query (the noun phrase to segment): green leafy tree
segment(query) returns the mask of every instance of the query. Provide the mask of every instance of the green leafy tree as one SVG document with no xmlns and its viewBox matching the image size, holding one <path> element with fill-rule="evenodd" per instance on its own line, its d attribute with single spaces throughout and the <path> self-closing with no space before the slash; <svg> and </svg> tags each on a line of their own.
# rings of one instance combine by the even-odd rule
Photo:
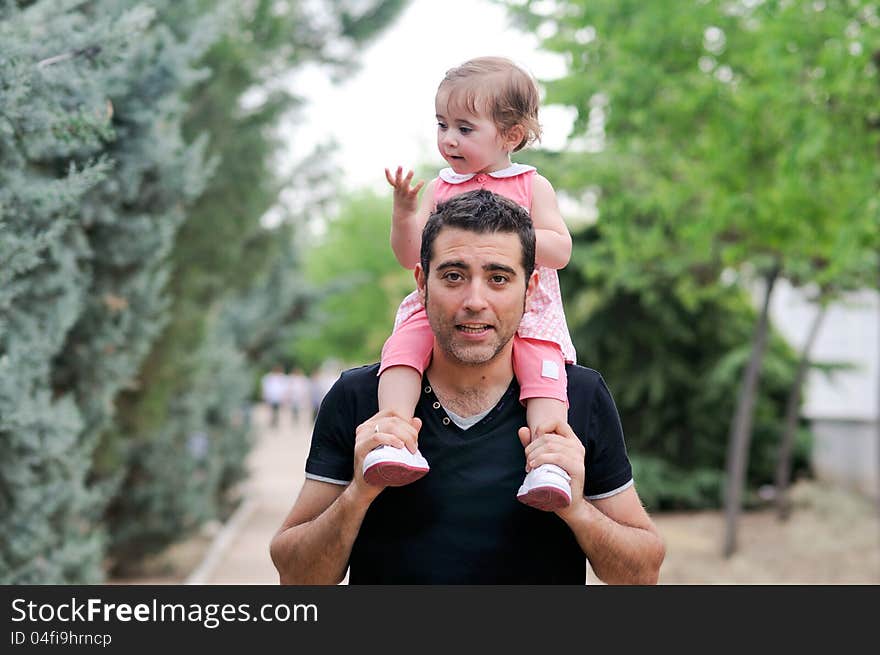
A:
<svg viewBox="0 0 880 655">
<path fill-rule="evenodd" d="M 625 290 L 608 286 L 613 272 L 585 254 L 604 238 L 601 222 L 578 234 L 575 257 L 578 263 L 563 270 L 561 276 L 567 316 L 580 363 L 600 370 L 614 393 L 643 502 L 654 511 L 717 508 L 722 488 L 728 426 L 724 418 L 733 412 L 739 372 L 749 355 L 748 340 L 756 316 L 746 294 L 736 286 L 716 286 L 714 295 L 703 294 L 696 304 L 685 303 L 675 292 L 673 278 L 662 278 L 646 290 Z M 795 354 L 780 336 L 772 336 L 765 364 L 765 393 L 758 399 L 749 482 L 752 490 L 772 480 L 782 407 L 795 372 Z M 792 446 L 792 470 L 805 470 L 808 460 L 808 445 L 802 432 Z M 747 502 L 754 503 L 758 499 L 751 493 Z"/>
<path fill-rule="evenodd" d="M 558 179 L 564 187 L 578 190 L 592 183 L 601 189 L 602 241 L 590 255 L 610 267 L 609 282 L 615 287 L 649 293 L 658 278 L 670 280 L 678 298 L 692 307 L 713 290 L 722 271 L 737 271 L 744 280 L 763 282 L 763 309 L 758 315 L 730 429 L 725 497 L 726 517 L 725 554 L 735 549 L 735 527 L 747 468 L 758 382 L 770 329 L 766 308 L 779 275 L 819 283 L 839 273 L 839 267 L 818 262 L 845 262 L 857 237 L 877 228 L 877 65 L 871 58 L 878 46 L 877 12 L 869 2 L 713 2 L 645 3 L 603 0 L 596 2 L 557 2 L 551 15 L 545 3 L 527 1 L 514 9 L 527 24 L 549 34 L 543 46 L 567 56 L 567 74 L 547 84 L 548 102 L 573 106 L 577 112 L 571 143 L 598 153 L 589 166 L 573 164 Z"/>
<path fill-rule="evenodd" d="M 294 358 L 310 369 L 330 358 L 353 364 L 361 364 L 378 360 L 383 343 L 392 330 L 396 309 L 405 296 L 416 287 L 412 272 L 402 268 L 395 258 L 388 241 L 391 206 L 390 199 L 367 192 L 359 192 L 344 198 L 338 213 L 327 225 L 325 234 L 306 256 L 306 270 L 308 282 L 323 293 L 323 299 L 314 305 L 310 317 L 294 334 L 292 352 Z"/>
</svg>

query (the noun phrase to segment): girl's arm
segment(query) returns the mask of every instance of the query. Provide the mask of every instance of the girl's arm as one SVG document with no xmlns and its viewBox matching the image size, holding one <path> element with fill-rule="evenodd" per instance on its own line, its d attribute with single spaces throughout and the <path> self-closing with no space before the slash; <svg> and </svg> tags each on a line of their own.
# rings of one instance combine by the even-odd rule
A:
<svg viewBox="0 0 880 655">
<path fill-rule="evenodd" d="M 413 175 L 412 170 L 403 178 L 402 170 L 399 166 L 394 176 L 386 169 L 386 178 L 394 189 L 391 232 L 390 240 L 392 249 L 399 262 L 404 268 L 413 269 L 419 261 L 421 244 L 421 234 L 434 205 L 434 191 L 436 180 L 432 180 L 426 187 L 420 202 L 417 202 L 418 192 L 423 183 L 421 182 L 414 187 L 409 186 Z"/>
<path fill-rule="evenodd" d="M 531 215 L 536 235 L 536 266 L 544 266 L 554 269 L 564 268 L 569 262 L 572 250 L 572 239 L 560 212 L 555 192 L 547 179 L 536 173 L 534 179 Z"/>
</svg>

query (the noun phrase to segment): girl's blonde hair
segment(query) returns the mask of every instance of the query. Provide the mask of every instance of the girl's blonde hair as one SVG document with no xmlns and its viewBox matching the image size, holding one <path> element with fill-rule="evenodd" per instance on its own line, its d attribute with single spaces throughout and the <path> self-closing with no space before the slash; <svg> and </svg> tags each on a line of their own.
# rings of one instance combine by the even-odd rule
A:
<svg viewBox="0 0 880 655">
<path fill-rule="evenodd" d="M 513 151 L 518 151 L 534 141 L 540 139 L 541 129 L 538 119 L 539 91 L 536 83 L 532 76 L 510 60 L 502 57 L 482 57 L 472 59 L 457 67 L 448 70 L 438 89 L 448 88 L 449 93 L 448 102 L 468 110 L 471 114 L 478 114 L 480 109 L 486 110 L 498 129 L 503 135 L 517 125 L 524 127 L 524 137 Z"/>
</svg>

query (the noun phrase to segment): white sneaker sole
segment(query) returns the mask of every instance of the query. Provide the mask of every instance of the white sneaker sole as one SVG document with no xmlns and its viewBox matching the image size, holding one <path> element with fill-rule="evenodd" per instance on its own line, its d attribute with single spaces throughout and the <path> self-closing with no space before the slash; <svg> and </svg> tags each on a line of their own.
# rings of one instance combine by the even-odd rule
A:
<svg viewBox="0 0 880 655">
<path fill-rule="evenodd" d="M 411 483 L 419 479 L 429 472 L 429 466 L 426 460 L 418 451 L 414 454 L 405 449 L 399 449 L 385 446 L 373 450 L 365 456 L 363 474 L 367 483 L 377 486 L 403 486 Z"/>
<path fill-rule="evenodd" d="M 547 474 L 539 474 L 538 469 L 534 469 L 526 477 L 517 494 L 517 500 L 529 506 L 540 510 L 553 512 L 571 505 L 571 487 L 565 479 L 559 475 Z"/>
</svg>

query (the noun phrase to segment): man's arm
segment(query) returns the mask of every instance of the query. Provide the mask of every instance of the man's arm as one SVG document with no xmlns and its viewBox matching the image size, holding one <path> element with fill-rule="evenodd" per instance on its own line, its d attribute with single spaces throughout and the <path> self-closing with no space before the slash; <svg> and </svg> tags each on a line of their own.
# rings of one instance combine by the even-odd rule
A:
<svg viewBox="0 0 880 655">
<path fill-rule="evenodd" d="M 350 487 L 306 479 L 294 506 L 270 544 L 270 553 L 282 584 L 338 584 L 344 577 L 352 547 L 369 504 L 357 498 Z"/>
<path fill-rule="evenodd" d="M 648 585 L 657 584 L 661 565 L 665 556 L 665 546 L 662 538 L 641 504 L 636 489 L 632 486 L 612 497 L 590 501 L 580 495 L 580 502 L 574 501 L 562 517 L 569 526 L 587 557 L 593 570 L 602 581 L 611 584 L 633 584 Z"/>
<path fill-rule="evenodd" d="M 633 486 L 611 497 L 590 501 L 584 497 L 584 446 L 567 424 L 559 424 L 547 433 L 543 433 L 526 447 L 527 465 L 531 468 L 547 463 L 554 464 L 564 469 L 571 477 L 572 504 L 556 513 L 571 529 L 597 576 L 607 584 L 656 584 L 665 554 L 665 546 L 662 538 L 641 503 Z M 528 441 L 528 428 L 522 428 L 519 435 L 524 444 Z"/>
<path fill-rule="evenodd" d="M 369 451 L 381 444 L 403 447 L 416 442 L 421 422 L 417 417 L 411 423 L 393 416 L 389 412 L 380 412 L 357 427 L 354 454 L 354 479 L 346 486 L 307 479 L 293 507 L 270 544 L 270 555 L 280 577 L 281 584 L 337 584 L 344 578 L 352 548 L 367 510 L 383 488 L 371 485 L 364 480 L 362 471 L 364 458 Z M 378 424 L 381 431 L 375 431 Z"/>
</svg>

